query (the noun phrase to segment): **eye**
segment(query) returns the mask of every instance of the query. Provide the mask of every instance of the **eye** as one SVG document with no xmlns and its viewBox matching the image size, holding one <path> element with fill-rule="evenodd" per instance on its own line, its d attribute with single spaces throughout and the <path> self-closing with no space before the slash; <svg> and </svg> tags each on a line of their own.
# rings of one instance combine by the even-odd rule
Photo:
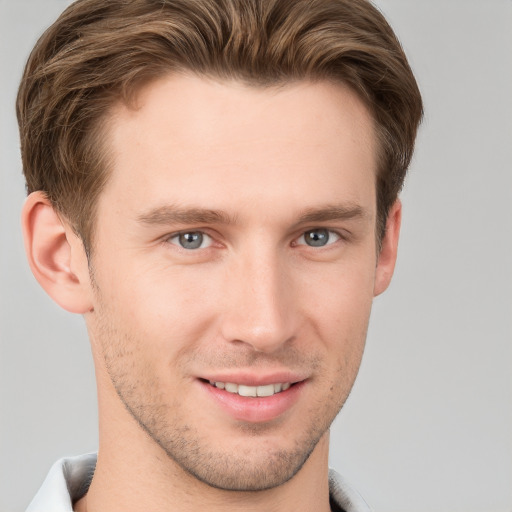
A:
<svg viewBox="0 0 512 512">
<path fill-rule="evenodd" d="M 190 231 L 186 232 L 182 232 L 171 236 L 168 240 L 171 243 L 185 249 L 190 250 L 200 249 L 208 247 L 211 245 L 212 241 L 211 237 L 204 233 L 200 231 Z"/>
<path fill-rule="evenodd" d="M 299 238 L 296 243 L 300 245 L 307 245 L 311 247 L 321 247 L 332 244 L 341 239 L 340 235 L 334 232 L 327 229 L 320 228 L 307 231 L 302 235 Z"/>
</svg>

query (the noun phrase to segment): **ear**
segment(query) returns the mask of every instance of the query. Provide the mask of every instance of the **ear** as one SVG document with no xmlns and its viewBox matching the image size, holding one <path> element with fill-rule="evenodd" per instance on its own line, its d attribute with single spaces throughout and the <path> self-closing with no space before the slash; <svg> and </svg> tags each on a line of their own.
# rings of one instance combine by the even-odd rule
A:
<svg viewBox="0 0 512 512">
<path fill-rule="evenodd" d="M 374 296 L 381 294 L 387 289 L 391 281 L 393 274 L 397 256 L 398 244 L 401 221 L 402 206 L 400 200 L 397 199 L 391 208 L 386 223 L 386 231 L 382 241 L 381 249 L 378 257 L 377 264 L 374 287 Z"/>
<path fill-rule="evenodd" d="M 22 212 L 22 226 L 27 257 L 31 270 L 39 283 L 55 302 L 68 311 L 75 313 L 83 314 L 92 310 L 92 298 L 87 258 L 82 242 L 72 229 L 57 213 L 43 192 L 38 191 L 29 195 L 25 202 Z"/>
</svg>

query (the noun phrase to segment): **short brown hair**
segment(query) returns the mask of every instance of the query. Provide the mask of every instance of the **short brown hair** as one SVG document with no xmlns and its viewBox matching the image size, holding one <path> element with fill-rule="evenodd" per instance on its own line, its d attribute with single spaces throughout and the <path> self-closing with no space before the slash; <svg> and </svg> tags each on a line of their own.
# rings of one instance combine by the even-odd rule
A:
<svg viewBox="0 0 512 512">
<path fill-rule="evenodd" d="M 17 107 L 23 165 L 28 191 L 43 190 L 55 208 L 67 218 L 81 237 L 88 253 L 91 247 L 97 198 L 108 178 L 107 148 L 103 147 L 101 134 L 110 109 L 115 103 L 128 100 L 144 84 L 176 69 L 222 79 L 236 79 L 254 86 L 280 85 L 289 81 L 326 79 L 345 83 L 352 88 L 367 105 L 375 119 L 379 144 L 377 187 L 378 235 L 382 237 L 388 212 L 400 190 L 412 155 L 417 129 L 422 116 L 422 101 L 417 85 L 399 41 L 380 12 L 367 0 L 78 0 L 68 8 L 42 36 L 29 57 L 18 94 Z"/>
</svg>

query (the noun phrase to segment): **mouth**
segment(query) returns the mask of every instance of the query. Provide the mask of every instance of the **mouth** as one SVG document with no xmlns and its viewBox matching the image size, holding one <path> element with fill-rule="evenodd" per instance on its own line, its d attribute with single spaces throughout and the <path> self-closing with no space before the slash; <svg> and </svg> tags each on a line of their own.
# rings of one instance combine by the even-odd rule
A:
<svg viewBox="0 0 512 512">
<path fill-rule="evenodd" d="M 221 390 L 244 397 L 270 397 L 276 394 L 281 393 L 289 389 L 294 384 L 289 382 L 279 383 L 273 383 L 265 385 L 253 386 L 238 384 L 230 382 L 208 381 L 210 385 Z"/>
<path fill-rule="evenodd" d="M 197 379 L 207 394 L 219 408 L 236 420 L 251 423 L 262 423 L 274 420 L 281 416 L 294 407 L 304 393 L 308 379 L 297 379 L 289 380 L 291 376 L 284 374 L 280 376 L 268 377 L 249 375 L 244 376 L 239 374 L 236 382 L 234 378 L 226 376 L 222 381 L 222 376 Z"/>
</svg>

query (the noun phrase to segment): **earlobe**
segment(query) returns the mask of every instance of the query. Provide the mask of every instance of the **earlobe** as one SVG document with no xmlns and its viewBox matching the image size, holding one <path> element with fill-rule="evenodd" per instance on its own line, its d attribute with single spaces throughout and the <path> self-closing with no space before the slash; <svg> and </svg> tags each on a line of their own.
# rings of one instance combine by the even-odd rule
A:
<svg viewBox="0 0 512 512">
<path fill-rule="evenodd" d="M 397 256 L 398 244 L 401 222 L 401 218 L 402 206 L 400 200 L 397 199 L 391 208 L 386 223 L 386 231 L 382 241 L 382 246 L 378 257 L 377 264 L 374 287 L 374 296 L 381 294 L 387 289 L 391 281 L 393 274 Z"/>
<path fill-rule="evenodd" d="M 22 212 L 22 224 L 26 254 L 31 270 L 39 283 L 55 302 L 68 311 L 81 314 L 91 311 L 92 307 L 90 281 L 86 255 L 81 241 L 73 231 L 59 216 L 43 192 L 38 191 L 29 195 L 25 202 Z"/>
</svg>

